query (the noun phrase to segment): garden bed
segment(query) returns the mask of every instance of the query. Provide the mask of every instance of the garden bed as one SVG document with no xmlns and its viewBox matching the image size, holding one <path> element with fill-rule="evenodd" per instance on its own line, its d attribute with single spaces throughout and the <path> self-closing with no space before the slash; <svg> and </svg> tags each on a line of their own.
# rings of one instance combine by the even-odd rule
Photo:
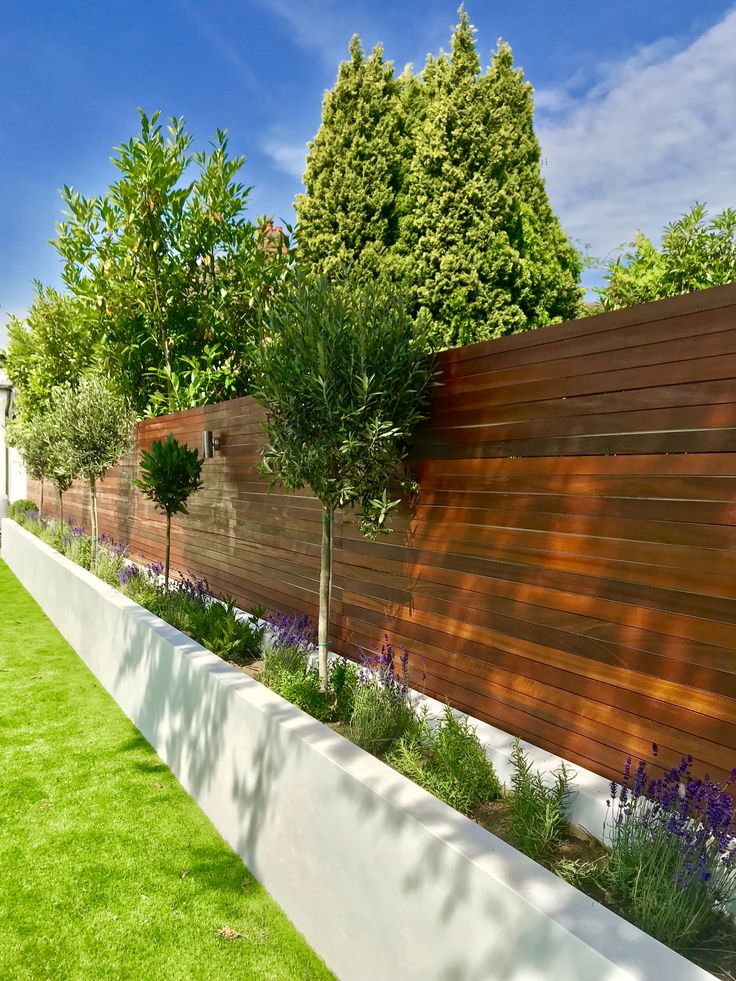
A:
<svg viewBox="0 0 736 981">
<path fill-rule="evenodd" d="M 177 631 L 8 520 L 3 525 L 3 558 L 240 856 L 325 961 L 342 979 L 559 978 L 584 981 L 597 977 L 693 981 L 710 976 L 376 759 Z"/>
</svg>

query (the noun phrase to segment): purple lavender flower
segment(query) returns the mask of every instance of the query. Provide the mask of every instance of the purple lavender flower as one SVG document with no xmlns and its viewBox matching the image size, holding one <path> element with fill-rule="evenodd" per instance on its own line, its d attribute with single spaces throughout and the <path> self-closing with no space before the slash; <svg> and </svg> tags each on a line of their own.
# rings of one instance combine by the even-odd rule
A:
<svg viewBox="0 0 736 981">
<path fill-rule="evenodd" d="M 723 879 L 722 873 L 731 861 L 736 851 L 736 802 L 728 790 L 736 776 L 736 770 L 732 772 L 727 782 L 722 785 L 705 776 L 697 779 L 692 773 L 693 757 L 684 756 L 677 767 L 672 767 L 659 778 L 647 778 L 647 763 L 640 761 L 630 785 L 631 759 L 626 760 L 621 788 L 611 782 L 611 821 L 614 849 L 619 835 L 627 835 L 626 820 L 636 821 L 634 836 L 639 841 L 642 835 L 654 846 L 670 838 L 676 850 L 677 860 L 672 880 L 677 889 L 685 890 L 695 885 L 703 888 Z"/>
<path fill-rule="evenodd" d="M 179 579 L 171 581 L 171 588 L 190 599 L 199 601 L 203 601 L 209 593 L 209 587 L 205 579 L 194 579 L 179 571 Z"/>
<path fill-rule="evenodd" d="M 306 655 L 314 645 L 315 639 L 314 627 L 307 614 L 287 613 L 278 612 L 268 616 L 267 621 L 275 644 L 280 647 L 293 648 Z"/>
<path fill-rule="evenodd" d="M 122 586 L 128 585 L 131 581 L 139 576 L 139 572 L 138 567 L 132 564 L 128 564 L 121 569 L 118 573 L 118 580 Z"/>
<path fill-rule="evenodd" d="M 364 651 L 361 657 L 361 667 L 359 671 L 358 680 L 360 684 L 376 684 L 390 693 L 397 703 L 406 699 L 409 691 L 409 651 L 404 647 L 399 660 L 400 668 L 396 669 L 394 658 L 394 648 L 386 634 L 380 651 L 371 653 Z"/>
</svg>

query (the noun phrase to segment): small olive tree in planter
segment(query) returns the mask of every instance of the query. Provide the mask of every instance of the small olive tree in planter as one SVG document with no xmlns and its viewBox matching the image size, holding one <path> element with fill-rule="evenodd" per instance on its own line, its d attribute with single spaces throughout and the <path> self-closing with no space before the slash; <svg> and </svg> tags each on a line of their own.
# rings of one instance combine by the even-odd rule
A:
<svg viewBox="0 0 736 981">
<path fill-rule="evenodd" d="M 46 414 L 39 411 L 24 414 L 9 421 L 6 427 L 5 436 L 8 445 L 18 450 L 23 461 L 25 469 L 29 476 L 40 482 L 39 514 L 43 519 L 44 507 L 44 491 L 45 481 L 52 473 L 52 445 L 50 421 Z"/>
<path fill-rule="evenodd" d="M 169 590 L 171 518 L 176 513 L 187 513 L 186 503 L 189 497 L 202 486 L 201 474 L 203 462 L 196 449 L 190 450 L 170 433 L 165 441 L 154 441 L 149 451 L 142 451 L 140 466 L 141 477 L 132 481 L 166 516 L 165 575 L 165 589 Z"/>
<path fill-rule="evenodd" d="M 111 382 L 99 375 L 90 375 L 81 379 L 76 387 L 62 386 L 54 390 L 51 410 L 53 414 L 58 450 L 59 467 L 69 477 L 86 479 L 90 491 L 92 526 L 92 566 L 96 560 L 99 532 L 97 506 L 97 483 L 109 468 L 115 464 L 131 446 L 133 435 L 134 418 L 127 399 L 121 395 Z"/>
<path fill-rule="evenodd" d="M 289 491 L 308 486 L 323 505 L 318 630 L 320 681 L 327 689 L 333 523 L 336 510 L 355 507 L 362 533 L 369 538 L 386 529 L 387 513 L 401 501 L 398 467 L 407 455 L 412 431 L 427 414 L 428 390 L 435 374 L 425 339 L 407 314 L 403 296 L 381 281 L 359 286 L 346 279 L 331 283 L 324 277 L 296 273 L 280 298 L 265 314 L 263 342 L 254 354 L 255 383 L 252 395 L 267 411 L 262 471 Z"/>
</svg>

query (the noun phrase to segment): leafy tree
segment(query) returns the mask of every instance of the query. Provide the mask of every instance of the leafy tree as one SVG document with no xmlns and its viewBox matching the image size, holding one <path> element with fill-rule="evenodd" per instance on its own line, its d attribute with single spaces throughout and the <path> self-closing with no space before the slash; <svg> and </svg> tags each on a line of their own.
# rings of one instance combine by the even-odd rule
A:
<svg viewBox="0 0 736 981">
<path fill-rule="evenodd" d="M 195 449 L 190 450 L 170 433 L 165 441 L 153 441 L 150 451 L 142 451 L 140 466 L 141 477 L 132 481 L 166 516 L 165 581 L 165 589 L 169 590 L 171 518 L 176 513 L 187 513 L 186 503 L 190 496 L 202 486 L 201 474 L 203 462 Z"/>
<path fill-rule="evenodd" d="M 299 262 L 302 268 L 329 274 L 350 265 L 370 276 L 382 272 L 399 235 L 397 199 L 401 189 L 402 157 L 406 150 L 400 106 L 400 84 L 394 77 L 392 64 L 384 61 L 380 44 L 365 58 L 357 35 L 350 41 L 350 59 L 340 65 L 335 87 L 325 95 L 320 129 L 310 145 L 304 178 L 306 192 L 297 197 Z"/>
<path fill-rule="evenodd" d="M 324 690 L 328 684 L 327 661 L 330 608 L 333 519 L 337 509 L 356 508 L 362 533 L 370 537 L 385 529 L 386 516 L 399 501 L 393 494 L 397 468 L 406 455 L 414 426 L 427 415 L 427 391 L 434 373 L 422 336 L 418 336 L 400 295 L 373 282 L 360 286 L 344 279 L 331 285 L 326 277 L 297 274 L 266 318 L 267 341 L 256 350 L 254 398 L 268 411 L 265 429 L 268 443 L 263 453 L 262 470 L 289 491 L 308 486 L 323 506 L 318 634 L 320 678 Z"/>
<path fill-rule="evenodd" d="M 97 483 L 111 466 L 115 464 L 129 448 L 132 442 L 134 418 L 127 399 L 107 380 L 98 374 L 81 378 L 77 388 L 67 385 L 56 389 L 51 404 L 58 450 L 58 461 L 64 473 L 73 478 L 82 478 L 87 481 L 90 493 L 92 521 L 92 557 L 94 565 L 99 534 L 97 503 Z"/>
<path fill-rule="evenodd" d="M 65 283 L 98 320 L 106 372 L 124 385 L 124 391 L 138 411 L 170 411 L 238 395 L 247 390 L 249 351 L 257 334 L 256 313 L 281 280 L 289 257 L 286 242 L 263 221 L 256 226 L 244 217 L 250 190 L 236 180 L 245 157 L 230 157 L 226 132 L 218 130 L 209 152 L 194 153 L 182 119 L 171 119 L 165 137 L 157 112 L 150 119 L 141 111 L 141 133 L 115 148 L 114 162 L 121 175 L 100 198 L 85 198 L 69 186 L 62 191 L 67 210 L 54 244 L 63 258 Z"/>
<path fill-rule="evenodd" d="M 407 69 L 397 80 L 379 48 L 364 59 L 357 37 L 351 43 L 351 60 L 341 65 L 335 87 L 325 97 L 321 127 L 311 146 L 305 177 L 306 192 L 298 199 L 298 252 L 301 265 L 329 274 L 349 264 L 362 279 L 378 275 L 409 283 L 411 314 L 428 327 L 434 348 L 443 348 L 532 328 L 578 315 L 581 261 L 551 209 L 540 170 L 540 151 L 533 127 L 533 90 L 514 66 L 510 48 L 501 41 L 488 71 L 483 74 L 468 16 L 462 8 L 449 55 L 430 56 L 420 79 Z"/>
<path fill-rule="evenodd" d="M 431 324 L 435 347 L 449 347 L 540 326 L 575 315 L 579 301 L 580 260 L 552 212 L 540 172 L 540 151 L 533 128 L 532 88 L 514 66 L 509 46 L 500 41 L 489 71 L 482 75 L 472 26 L 464 10 L 452 38 L 451 53 L 428 61 L 423 74 L 427 105 L 416 129 L 414 153 L 408 175 L 409 214 L 401 247 L 410 260 L 414 306 Z"/>
<path fill-rule="evenodd" d="M 736 281 L 736 211 L 728 208 L 710 219 L 704 206 L 696 203 L 690 210 L 664 228 L 661 248 L 657 249 L 648 237 L 639 232 L 624 254 L 610 263 L 605 278 L 607 284 L 599 293 L 603 308 L 610 310 Z"/>
<path fill-rule="evenodd" d="M 69 294 L 63 294 L 36 281 L 34 298 L 26 318 L 10 317 L 8 324 L 8 339 L 5 368 L 18 393 L 21 413 L 43 413 L 48 409 L 52 391 L 57 386 L 69 382 L 73 383 L 94 364 L 98 340 L 97 324 L 82 304 Z"/>
<path fill-rule="evenodd" d="M 19 415 L 8 421 L 5 428 L 5 438 L 8 446 L 16 448 L 20 454 L 26 471 L 32 478 L 40 482 L 40 492 L 39 513 L 43 518 L 44 510 L 44 490 L 45 480 L 51 475 L 53 445 L 51 437 L 51 427 L 48 418 L 41 412 Z"/>
</svg>

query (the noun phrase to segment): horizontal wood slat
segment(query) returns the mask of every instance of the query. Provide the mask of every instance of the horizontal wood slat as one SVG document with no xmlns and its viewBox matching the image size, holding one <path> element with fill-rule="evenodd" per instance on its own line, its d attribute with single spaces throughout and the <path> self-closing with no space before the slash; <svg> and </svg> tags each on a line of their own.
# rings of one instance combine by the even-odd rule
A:
<svg viewBox="0 0 736 981">
<path fill-rule="evenodd" d="M 409 650 L 413 683 L 430 694 L 607 776 L 618 775 L 627 753 L 651 760 L 651 743 L 657 741 L 664 766 L 686 753 L 717 777 L 736 763 L 736 286 L 729 286 L 458 349 L 439 356 L 442 386 L 433 393 L 430 418 L 417 435 L 410 466 L 420 483 L 419 495 L 396 511 L 392 533 L 372 543 L 363 539 L 349 519 L 338 514 L 335 525 L 333 646 L 354 658 L 379 644 L 385 632 Z M 192 501 L 189 514 L 174 520 L 172 567 L 207 579 L 215 591 L 232 593 L 240 604 L 317 613 L 321 508 L 308 492 L 271 492 L 257 470 L 264 413 L 248 397 L 142 422 L 138 431 L 138 451 L 170 433 L 199 448 L 203 428 L 219 436 L 221 449 L 204 467 L 204 486 Z M 131 485 L 138 452 L 109 472 L 99 490 L 101 528 L 146 560 L 161 558 L 165 522 Z M 65 509 L 75 522 L 89 522 L 87 491 L 77 483 L 66 496 Z M 47 491 L 48 511 L 57 508 Z"/>
</svg>

